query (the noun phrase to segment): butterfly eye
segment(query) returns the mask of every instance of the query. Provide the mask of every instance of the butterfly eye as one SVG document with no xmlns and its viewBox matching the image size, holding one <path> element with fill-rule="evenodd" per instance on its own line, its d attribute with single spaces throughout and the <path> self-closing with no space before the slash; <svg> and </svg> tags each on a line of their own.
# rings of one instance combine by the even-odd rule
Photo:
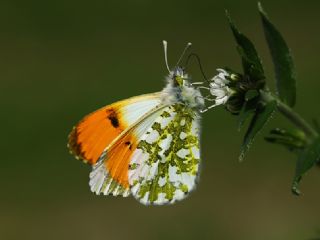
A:
<svg viewBox="0 0 320 240">
<path fill-rule="evenodd" d="M 174 85 L 178 86 L 182 86 L 184 82 L 183 78 L 182 78 L 179 76 L 175 76 L 173 77 L 174 83 Z"/>
</svg>

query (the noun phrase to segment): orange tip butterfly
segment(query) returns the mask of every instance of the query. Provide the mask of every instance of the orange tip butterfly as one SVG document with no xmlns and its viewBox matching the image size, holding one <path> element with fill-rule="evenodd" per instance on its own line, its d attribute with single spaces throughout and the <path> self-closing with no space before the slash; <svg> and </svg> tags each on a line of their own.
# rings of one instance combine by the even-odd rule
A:
<svg viewBox="0 0 320 240">
<path fill-rule="evenodd" d="M 184 69 L 178 66 L 187 49 L 191 46 L 191 42 L 187 44 L 175 68 L 171 71 L 168 65 L 167 56 L 167 42 L 163 41 L 166 65 L 169 72 L 165 88 L 159 92 L 137 96 L 108 105 L 84 117 L 73 129 L 69 136 L 68 146 L 72 154 L 92 166 L 89 183 L 92 193 L 117 196 L 127 196 L 132 195 L 140 202 L 147 205 L 151 204 L 156 205 L 170 204 L 183 199 L 194 189 L 199 175 L 200 155 L 199 137 L 200 133 L 200 114 L 205 105 L 205 101 L 198 88 L 194 87 Z"/>
</svg>

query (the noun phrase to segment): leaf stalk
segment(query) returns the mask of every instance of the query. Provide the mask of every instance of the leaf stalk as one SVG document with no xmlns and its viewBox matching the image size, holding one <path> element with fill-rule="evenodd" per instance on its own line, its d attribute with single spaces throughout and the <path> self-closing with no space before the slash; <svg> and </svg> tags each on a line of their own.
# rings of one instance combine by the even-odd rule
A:
<svg viewBox="0 0 320 240">
<path fill-rule="evenodd" d="M 302 130 L 311 141 L 319 137 L 319 135 L 315 129 L 296 112 L 289 106 L 283 102 L 276 96 L 267 90 L 260 90 L 261 98 L 265 103 L 268 103 L 272 101 L 276 101 L 277 103 L 277 108 L 282 115 L 284 116 L 297 127 Z"/>
</svg>

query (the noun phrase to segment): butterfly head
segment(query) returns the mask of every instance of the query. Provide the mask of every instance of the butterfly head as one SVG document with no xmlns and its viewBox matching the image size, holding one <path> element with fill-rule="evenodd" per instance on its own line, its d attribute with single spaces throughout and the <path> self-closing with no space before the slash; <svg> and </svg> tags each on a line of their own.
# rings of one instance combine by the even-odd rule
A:
<svg viewBox="0 0 320 240">
<path fill-rule="evenodd" d="M 174 86 L 178 87 L 182 87 L 183 86 L 188 85 L 187 79 L 188 77 L 183 68 L 179 66 L 180 63 L 188 49 L 190 48 L 192 44 L 190 43 L 187 44 L 182 53 L 176 64 L 176 67 L 172 70 L 170 70 L 167 57 L 167 41 L 164 40 L 163 43 L 165 60 L 166 66 L 169 72 L 169 76 L 170 80 L 172 80 L 174 84 Z"/>
<path fill-rule="evenodd" d="M 182 67 L 175 67 L 173 71 L 171 73 L 171 79 L 172 79 L 175 86 L 180 87 L 187 85 L 187 82 L 188 76 Z"/>
<path fill-rule="evenodd" d="M 166 66 L 169 72 L 169 76 L 167 77 L 168 85 L 164 88 L 163 93 L 164 93 L 163 98 L 164 103 L 169 105 L 178 102 L 182 103 L 187 106 L 191 108 L 195 108 L 200 109 L 204 105 L 203 98 L 199 90 L 193 87 L 191 83 L 189 82 L 189 78 L 184 68 L 179 65 L 184 56 L 186 52 L 190 47 L 192 43 L 188 43 L 182 53 L 175 67 L 171 71 L 168 64 L 167 55 L 167 42 L 163 41 L 165 60 Z"/>
</svg>

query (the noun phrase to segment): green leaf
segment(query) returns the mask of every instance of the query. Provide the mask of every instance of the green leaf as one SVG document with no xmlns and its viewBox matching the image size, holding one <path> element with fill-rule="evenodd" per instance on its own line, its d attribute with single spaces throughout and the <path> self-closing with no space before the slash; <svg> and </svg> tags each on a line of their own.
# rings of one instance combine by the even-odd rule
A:
<svg viewBox="0 0 320 240">
<path fill-rule="evenodd" d="M 238 126 L 238 130 L 240 131 L 246 120 L 253 114 L 254 114 L 258 105 L 259 99 L 260 101 L 260 96 L 256 96 L 250 99 L 245 101 L 244 106 L 243 106 L 239 116 Z"/>
<path fill-rule="evenodd" d="M 314 140 L 312 144 L 310 144 L 304 151 L 303 150 L 299 156 L 296 166 L 296 170 L 295 175 L 293 182 L 292 188 L 292 192 L 297 195 L 300 195 L 300 191 L 298 188 L 299 183 L 301 180 L 303 175 L 320 160 L 320 138 L 318 138 Z"/>
<path fill-rule="evenodd" d="M 228 12 L 226 10 L 226 15 L 228 19 L 229 23 L 231 29 L 238 46 L 237 47 L 237 48 L 242 59 L 243 70 L 244 70 L 245 75 L 250 76 L 250 78 L 254 81 L 258 81 L 264 79 L 265 79 L 263 67 L 259 56 L 252 42 L 243 34 L 239 31 L 233 22 Z"/>
<path fill-rule="evenodd" d="M 277 129 L 272 129 L 269 136 L 265 137 L 265 139 L 267 142 L 281 145 L 285 146 L 288 150 L 299 154 L 305 147 L 307 143 L 306 141 L 306 137 L 304 133 L 298 129 L 287 129 L 275 128 Z"/>
<path fill-rule="evenodd" d="M 306 143 L 307 141 L 305 133 L 299 129 L 295 128 L 275 128 L 270 131 L 271 134 L 276 135 L 282 136 L 285 137 L 290 138 Z"/>
<path fill-rule="evenodd" d="M 284 146 L 290 151 L 298 152 L 301 148 L 302 147 L 302 143 L 301 142 L 297 142 L 291 139 L 279 137 L 275 137 L 267 136 L 269 137 L 265 137 L 265 140 L 270 143 L 282 145 Z"/>
<path fill-rule="evenodd" d="M 295 68 L 292 55 L 285 41 L 280 33 L 270 21 L 267 16 L 262 7 L 261 3 L 258 3 L 259 12 L 261 17 L 265 35 L 271 54 L 274 66 L 275 72 L 277 91 L 279 96 L 281 100 L 287 104 L 292 107 L 295 105 L 296 99 L 296 75 Z"/>
<path fill-rule="evenodd" d="M 249 149 L 255 137 L 261 130 L 272 116 L 275 110 L 277 105 L 276 101 L 271 101 L 265 105 L 258 107 L 252 119 L 248 129 L 245 135 L 243 143 L 241 147 L 241 150 L 239 160 L 242 161 L 246 153 Z"/>
<path fill-rule="evenodd" d="M 313 119 L 313 124 L 315 128 L 315 129 L 319 134 L 320 132 L 320 125 L 317 119 Z"/>
</svg>

